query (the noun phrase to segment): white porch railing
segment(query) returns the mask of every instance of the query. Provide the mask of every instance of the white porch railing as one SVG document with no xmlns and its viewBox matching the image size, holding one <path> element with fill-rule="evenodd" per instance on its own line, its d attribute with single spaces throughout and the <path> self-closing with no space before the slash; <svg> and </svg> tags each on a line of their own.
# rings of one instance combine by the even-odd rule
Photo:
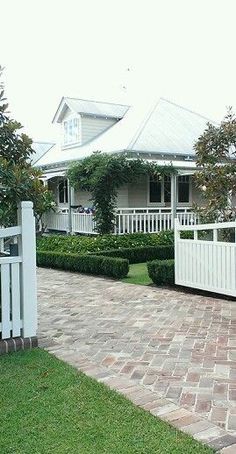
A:
<svg viewBox="0 0 236 454">
<path fill-rule="evenodd" d="M 50 211 L 43 216 L 43 224 L 47 226 L 45 227 L 49 230 L 62 231 L 68 232 L 69 230 L 69 214 L 67 213 L 54 212 Z"/>
<path fill-rule="evenodd" d="M 18 256 L 5 255 L 0 257 L 0 274 L 1 278 L 0 295 L 0 338 L 3 339 L 20 336 L 27 337 L 35 336 L 37 327 L 37 309 L 36 286 L 36 256 L 35 233 L 35 221 L 32 208 L 33 206 L 32 202 L 22 202 L 18 212 L 18 226 L 14 227 L 0 229 L 0 238 L 4 240 L 13 237 L 15 238 L 15 242 L 18 246 Z"/>
<path fill-rule="evenodd" d="M 172 215 L 171 208 L 167 208 L 123 208 L 117 209 L 116 220 L 116 224 L 114 232 L 119 235 L 127 233 L 143 232 L 146 233 L 155 233 L 164 230 L 168 230 L 173 228 L 172 221 Z M 96 234 L 96 225 L 93 219 L 93 214 L 89 214 L 72 212 L 71 219 L 72 229 L 72 233 Z M 69 213 L 49 212 L 44 217 L 43 221 L 48 230 L 63 231 L 69 232 Z M 177 209 L 177 217 L 182 225 L 194 225 L 197 221 L 196 215 L 191 210 L 191 208 L 182 207 Z"/>
<path fill-rule="evenodd" d="M 219 231 L 226 228 L 232 229 L 236 232 L 236 221 L 210 224 L 204 224 L 192 226 L 181 226 L 177 219 L 175 222 L 175 283 L 181 285 L 228 295 L 236 296 L 236 242 L 219 241 Z M 185 232 L 189 230 L 194 231 L 194 239 L 180 239 L 180 232 Z M 201 231 L 208 232 L 208 240 L 198 239 L 198 233 Z M 211 232 L 212 240 L 209 239 Z"/>
<path fill-rule="evenodd" d="M 77 233 L 92 234 L 96 233 L 96 224 L 94 220 L 93 221 L 93 216 L 92 214 L 80 213 L 72 213 L 72 232 Z"/>
<path fill-rule="evenodd" d="M 164 208 L 122 208 L 117 210 L 117 219 L 115 232 L 118 234 L 129 233 L 141 232 L 148 233 L 155 233 L 164 230 L 168 230 L 173 228 L 172 223 L 172 215 L 171 208 L 162 207 Z M 177 216 L 179 220 L 182 225 L 191 225 L 196 223 L 196 215 L 188 208 L 177 208 Z"/>
</svg>

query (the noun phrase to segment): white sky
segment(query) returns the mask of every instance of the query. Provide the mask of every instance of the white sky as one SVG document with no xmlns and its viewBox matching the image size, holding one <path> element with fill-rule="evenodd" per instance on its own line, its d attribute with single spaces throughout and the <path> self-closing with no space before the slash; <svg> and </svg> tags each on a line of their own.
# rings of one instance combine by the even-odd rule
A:
<svg viewBox="0 0 236 454">
<path fill-rule="evenodd" d="M 5 67 L 4 75 L 6 94 L 8 98 L 12 116 L 23 124 L 27 133 L 35 140 L 54 140 L 56 136 L 56 128 L 51 122 L 62 95 L 127 103 L 156 98 L 162 96 L 194 110 L 215 120 L 220 120 L 225 113 L 226 106 L 232 105 L 236 112 L 236 21 L 236 0 L 16 0 L 0 0 L 1 33 L 0 50 L 0 65 Z"/>
</svg>

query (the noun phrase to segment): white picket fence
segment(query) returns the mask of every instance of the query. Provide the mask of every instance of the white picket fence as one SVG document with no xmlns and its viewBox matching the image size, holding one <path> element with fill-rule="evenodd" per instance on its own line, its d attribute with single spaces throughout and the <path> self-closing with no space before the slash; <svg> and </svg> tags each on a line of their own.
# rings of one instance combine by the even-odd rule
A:
<svg viewBox="0 0 236 454">
<path fill-rule="evenodd" d="M 37 327 L 37 307 L 36 284 L 36 255 L 35 232 L 35 219 L 33 213 L 33 206 L 32 202 L 21 202 L 18 211 L 18 226 L 0 229 L 0 239 L 4 240 L 14 237 L 14 243 L 18 245 L 18 256 L 5 255 L 0 257 L 0 276 L 1 280 L 0 293 L 0 338 L 5 339 L 18 336 L 27 337 L 35 336 Z"/>
<path fill-rule="evenodd" d="M 223 294 L 232 296 L 236 296 L 236 242 L 231 242 L 223 241 L 219 238 L 221 229 L 233 229 L 236 233 L 236 222 L 227 222 L 208 224 L 200 224 L 192 226 L 181 226 L 177 218 L 175 221 L 175 283 L 181 285 Z M 180 232 L 194 231 L 194 239 L 181 239 Z M 197 238 L 200 231 L 208 232 L 207 240 Z"/>
</svg>

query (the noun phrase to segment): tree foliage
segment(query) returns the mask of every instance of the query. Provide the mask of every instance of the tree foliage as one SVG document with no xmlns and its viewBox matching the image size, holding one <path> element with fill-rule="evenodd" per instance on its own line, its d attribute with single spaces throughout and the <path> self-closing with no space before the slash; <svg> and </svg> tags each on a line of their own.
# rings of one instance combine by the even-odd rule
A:
<svg viewBox="0 0 236 454">
<path fill-rule="evenodd" d="M 149 174 L 153 176 L 160 177 L 174 172 L 173 166 L 159 166 L 154 163 L 145 161 L 141 159 L 129 159 L 123 155 L 110 155 L 100 152 L 96 152 L 87 158 L 72 165 L 68 172 L 68 176 L 70 183 L 75 189 L 85 190 L 91 192 L 91 197 L 95 210 L 95 219 L 98 232 L 102 234 L 109 233 L 114 230 L 116 201 L 118 189 L 124 184 L 137 182 L 141 176 Z"/>
<path fill-rule="evenodd" d="M 236 192 L 236 118 L 230 107 L 227 114 L 218 127 L 209 123 L 205 131 L 199 138 L 195 146 L 197 158 L 197 165 L 201 167 L 200 171 L 196 173 L 195 179 L 197 187 L 201 190 L 203 202 L 203 207 L 196 207 L 203 220 L 210 222 L 218 220 L 227 221 L 232 220 L 235 216 L 235 208 L 232 204 L 232 198 Z"/>
<path fill-rule="evenodd" d="M 41 219 L 43 213 L 52 206 L 53 199 L 52 195 L 47 189 L 43 187 L 42 183 L 39 179 L 41 172 L 31 166 L 31 159 L 33 151 L 32 146 L 32 140 L 26 134 L 19 132 L 22 127 L 20 123 L 10 118 L 9 114 L 7 101 L 4 95 L 4 88 L 2 83 L 0 83 L 0 225 L 8 226 L 14 224 L 16 221 L 17 203 L 23 200 L 31 200 L 34 205 L 34 210 L 37 222 Z M 0 66 L 0 78 L 2 74 L 2 69 Z"/>
</svg>

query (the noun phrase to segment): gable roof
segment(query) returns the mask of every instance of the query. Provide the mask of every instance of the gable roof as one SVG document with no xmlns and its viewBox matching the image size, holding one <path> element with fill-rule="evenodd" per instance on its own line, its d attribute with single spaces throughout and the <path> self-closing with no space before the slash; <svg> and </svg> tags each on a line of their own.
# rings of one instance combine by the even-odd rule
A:
<svg viewBox="0 0 236 454">
<path fill-rule="evenodd" d="M 35 153 L 33 153 L 31 157 L 31 161 L 32 165 L 35 165 L 44 155 L 46 153 L 56 144 L 49 142 L 33 142 L 32 147 Z"/>
<path fill-rule="evenodd" d="M 36 165 L 49 165 L 53 163 L 60 163 L 75 160 L 82 159 L 96 151 L 111 153 L 116 153 L 125 151 L 137 153 L 150 153 L 171 156 L 179 155 L 186 156 L 194 156 L 195 152 L 193 147 L 198 138 L 203 132 L 207 124 L 211 120 L 165 99 L 161 98 L 150 108 L 150 106 L 133 106 L 128 109 L 123 118 L 114 125 L 93 140 L 79 147 L 69 148 L 64 149 L 56 146 L 51 149 Z"/>
<path fill-rule="evenodd" d="M 123 118 L 130 106 L 126 105 L 118 104 L 114 103 L 104 102 L 82 99 L 63 97 L 61 101 L 53 119 L 53 122 L 61 122 L 67 108 L 69 108 L 73 113 L 80 114 L 119 119 Z"/>
</svg>

